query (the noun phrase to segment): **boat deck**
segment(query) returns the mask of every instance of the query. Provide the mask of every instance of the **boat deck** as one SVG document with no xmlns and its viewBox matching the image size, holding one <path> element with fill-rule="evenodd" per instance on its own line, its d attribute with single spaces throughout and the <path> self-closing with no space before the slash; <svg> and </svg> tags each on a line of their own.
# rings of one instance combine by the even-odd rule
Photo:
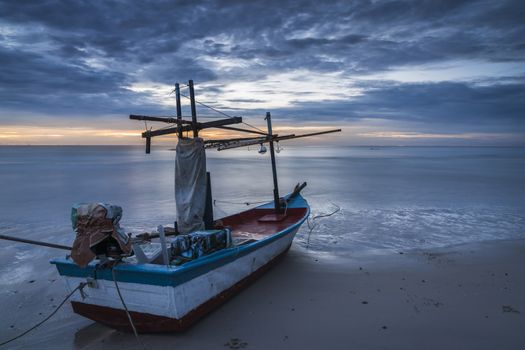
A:
<svg viewBox="0 0 525 350">
<path fill-rule="evenodd" d="M 259 240 L 267 237 L 283 230 L 298 222 L 306 215 L 307 208 L 289 208 L 285 214 L 276 216 L 273 209 L 263 208 L 255 208 L 250 210 L 221 219 L 224 226 L 232 228 L 232 236 L 234 239 L 238 238 L 242 239 Z"/>
</svg>

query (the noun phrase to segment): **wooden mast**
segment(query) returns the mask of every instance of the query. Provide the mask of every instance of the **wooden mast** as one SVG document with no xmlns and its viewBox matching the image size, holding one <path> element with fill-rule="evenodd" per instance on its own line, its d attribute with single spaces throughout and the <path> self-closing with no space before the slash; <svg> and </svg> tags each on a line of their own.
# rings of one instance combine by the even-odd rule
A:
<svg viewBox="0 0 525 350">
<path fill-rule="evenodd" d="M 278 214 L 281 212 L 280 203 L 280 199 L 278 185 L 275 157 L 273 135 L 272 129 L 271 116 L 270 112 L 266 112 L 266 117 L 268 132 L 269 143 L 272 169 L 273 180 L 274 190 L 273 188 L 274 200 L 274 206 L 276 214 Z"/>
<path fill-rule="evenodd" d="M 179 138 L 183 138 L 183 132 L 193 131 L 193 137 L 198 137 L 199 130 L 210 128 L 218 128 L 255 134 L 260 136 L 248 138 L 237 138 L 222 140 L 211 140 L 205 141 L 206 148 L 215 148 L 222 150 L 258 144 L 269 143 L 271 160 L 274 190 L 273 188 L 275 214 L 279 214 L 282 210 L 280 205 L 280 201 L 275 156 L 274 142 L 330 133 L 342 131 L 339 129 L 335 129 L 299 135 L 292 134 L 280 136 L 272 133 L 271 112 L 266 112 L 266 117 L 268 133 L 258 131 L 226 126 L 243 122 L 242 117 L 233 117 L 201 123 L 197 121 L 196 104 L 193 80 L 189 80 L 188 85 L 190 94 L 191 112 L 191 121 L 183 119 L 180 100 L 180 88 L 179 83 L 175 84 L 175 90 L 177 106 L 177 113 L 176 118 L 170 117 L 159 117 L 139 115 L 129 115 L 130 119 L 137 120 L 152 121 L 156 121 L 176 124 L 176 127 L 157 129 L 159 130 L 147 130 L 142 133 L 142 137 L 146 139 L 146 153 L 150 153 L 151 138 L 157 136 L 172 134 L 176 133 Z M 207 182 L 208 190 L 206 207 L 212 209 L 211 202 L 211 185 L 208 172 L 207 177 Z M 209 223 L 213 221 L 213 216 L 208 216 L 205 222 Z M 209 215 L 209 212 L 204 215 Z"/>
<path fill-rule="evenodd" d="M 189 80 L 190 101 L 191 106 L 192 122 L 193 132 L 193 136 L 194 138 L 198 137 L 197 119 L 196 110 L 196 109 L 193 80 Z"/>
<path fill-rule="evenodd" d="M 180 92 L 180 88 L 179 83 L 175 84 L 176 104 L 177 126 L 179 130 L 178 131 L 177 133 L 179 138 L 182 138 L 183 136 L 182 130 L 180 129 L 182 125 L 182 112 L 181 107 Z"/>
</svg>

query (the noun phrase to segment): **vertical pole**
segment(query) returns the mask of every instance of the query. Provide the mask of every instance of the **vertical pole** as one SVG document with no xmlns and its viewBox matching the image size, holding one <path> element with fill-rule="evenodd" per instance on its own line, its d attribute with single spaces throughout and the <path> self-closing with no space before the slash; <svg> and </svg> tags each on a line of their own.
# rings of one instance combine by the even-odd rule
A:
<svg viewBox="0 0 525 350">
<path fill-rule="evenodd" d="M 206 192 L 206 198 L 204 218 L 205 227 L 207 230 L 212 229 L 213 229 L 213 207 L 212 190 L 211 185 L 210 172 L 206 172 L 206 185 L 207 183 Z"/>
<path fill-rule="evenodd" d="M 151 137 L 146 137 L 146 154 L 150 154 L 151 142 Z"/>
<path fill-rule="evenodd" d="M 270 147 L 271 162 L 272 168 L 273 177 L 274 191 L 273 189 L 274 197 L 274 205 L 276 214 L 280 214 L 280 197 L 279 195 L 278 184 L 276 166 L 275 158 L 274 145 L 272 133 L 271 115 L 269 111 L 266 114 L 266 118 L 268 130 L 268 134 L 270 139 L 269 143 Z"/>
<path fill-rule="evenodd" d="M 167 244 L 166 240 L 164 227 L 160 224 L 157 229 L 158 229 L 159 236 L 161 245 L 161 251 L 164 265 L 169 265 L 169 258 L 167 248 Z"/>
<path fill-rule="evenodd" d="M 192 119 L 193 137 L 198 137 L 197 120 L 196 110 L 195 99 L 194 91 L 193 80 L 189 80 L 189 87 L 190 95 L 191 107 Z"/>
<path fill-rule="evenodd" d="M 181 138 L 183 137 L 182 130 L 180 130 L 181 126 L 182 126 L 181 122 L 182 116 L 181 105 L 180 92 L 180 88 L 179 83 L 175 83 L 176 100 L 177 126 L 179 129 L 178 133 L 178 137 Z"/>
</svg>

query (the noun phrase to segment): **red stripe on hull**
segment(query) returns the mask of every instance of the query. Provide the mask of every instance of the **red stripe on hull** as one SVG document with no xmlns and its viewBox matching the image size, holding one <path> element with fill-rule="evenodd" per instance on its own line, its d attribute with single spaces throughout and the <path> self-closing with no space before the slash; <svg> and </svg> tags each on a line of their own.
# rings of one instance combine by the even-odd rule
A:
<svg viewBox="0 0 525 350">
<path fill-rule="evenodd" d="M 183 318 L 179 319 L 172 318 L 150 314 L 130 311 L 131 317 L 138 332 L 143 333 L 177 332 L 184 331 L 205 315 L 219 306 L 253 282 L 268 270 L 286 254 L 290 247 L 289 245 L 287 249 L 245 278 L 188 313 Z M 131 332 L 132 330 L 126 314 L 124 310 L 72 301 L 71 302 L 74 312 L 85 317 L 121 331 Z"/>
</svg>

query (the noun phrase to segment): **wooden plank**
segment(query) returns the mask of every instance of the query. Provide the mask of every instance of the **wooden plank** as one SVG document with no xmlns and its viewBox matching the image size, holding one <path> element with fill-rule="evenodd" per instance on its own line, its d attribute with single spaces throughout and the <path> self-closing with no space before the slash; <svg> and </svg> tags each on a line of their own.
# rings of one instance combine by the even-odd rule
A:
<svg viewBox="0 0 525 350">
<path fill-rule="evenodd" d="M 225 142 L 217 146 L 217 148 L 219 151 L 236 148 L 240 147 L 244 147 L 272 141 L 276 142 L 278 141 L 287 140 L 304 137 L 319 135 L 330 133 L 339 132 L 342 130 L 340 129 L 333 129 L 335 130 L 330 130 L 312 133 L 298 135 L 294 134 L 280 136 L 272 135 L 272 137 L 268 137 L 264 140 L 257 140 L 251 141 L 247 140 L 246 142 L 241 142 L 238 144 L 229 144 Z"/>
<path fill-rule="evenodd" d="M 275 141 L 285 140 L 299 138 L 313 136 L 331 133 L 338 132 L 342 131 L 340 130 L 342 129 L 332 129 L 334 130 L 329 130 L 311 133 L 305 134 L 295 135 L 287 135 L 278 137 L 273 139 Z"/>
<path fill-rule="evenodd" d="M 245 129 L 232 127 L 222 126 L 217 126 L 217 128 L 229 130 L 238 131 L 242 132 L 251 133 L 267 136 L 269 134 L 262 132 L 253 130 L 249 130 Z"/>
<path fill-rule="evenodd" d="M 199 130 L 208 128 L 219 127 L 225 125 L 240 123 L 242 122 L 242 117 L 235 117 L 231 118 L 224 119 L 201 123 L 197 123 L 196 127 Z M 146 131 L 142 133 L 142 137 L 144 138 L 170 134 L 177 133 L 179 129 L 177 126 L 172 128 L 160 129 L 161 130 Z M 188 131 L 193 131 L 193 125 L 185 125 L 180 128 L 181 132 Z"/>
</svg>

